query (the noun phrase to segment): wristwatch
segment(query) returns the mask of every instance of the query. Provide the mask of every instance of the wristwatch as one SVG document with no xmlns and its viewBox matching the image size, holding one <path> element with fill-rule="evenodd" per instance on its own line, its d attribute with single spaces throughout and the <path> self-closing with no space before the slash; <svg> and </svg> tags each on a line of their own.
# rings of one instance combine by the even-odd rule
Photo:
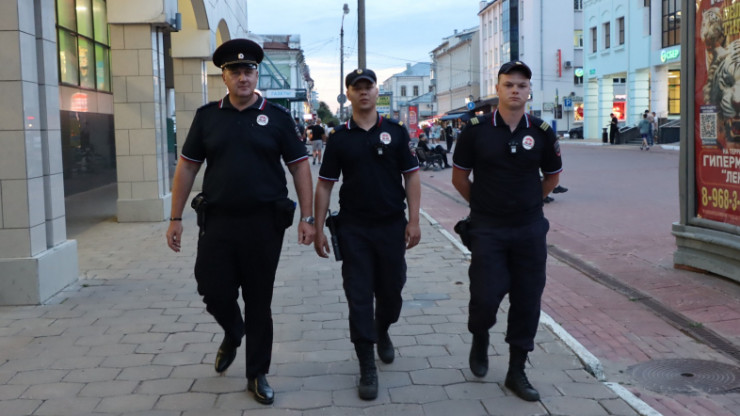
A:
<svg viewBox="0 0 740 416">
<path fill-rule="evenodd" d="M 312 216 L 308 216 L 306 217 L 302 217 L 300 220 L 300 221 L 305 222 L 309 224 L 314 225 L 314 217 Z"/>
</svg>

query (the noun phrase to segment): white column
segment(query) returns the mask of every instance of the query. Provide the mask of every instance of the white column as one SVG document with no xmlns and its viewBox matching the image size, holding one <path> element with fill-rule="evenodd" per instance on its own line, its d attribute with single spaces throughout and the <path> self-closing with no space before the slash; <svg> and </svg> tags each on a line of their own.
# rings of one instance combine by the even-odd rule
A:
<svg viewBox="0 0 740 416">
<path fill-rule="evenodd" d="M 598 80 L 598 101 L 599 115 L 598 119 L 599 131 L 599 137 L 601 137 L 602 130 L 601 129 L 607 126 L 611 121 L 610 114 L 613 110 L 614 95 L 613 78 L 611 77 L 603 77 Z"/>
<path fill-rule="evenodd" d="M 203 59 L 197 58 L 175 58 L 173 60 L 176 112 L 177 140 L 178 155 L 188 133 L 194 117 L 196 110 L 207 102 L 206 67 L 206 63 Z"/>
<path fill-rule="evenodd" d="M 585 83 L 584 90 L 584 122 L 584 139 L 601 139 L 603 131 L 604 124 L 601 123 L 601 117 L 599 105 L 599 82 L 595 79 L 590 79 Z"/>
<path fill-rule="evenodd" d="M 649 70 L 641 70 L 629 73 L 627 80 L 628 85 L 627 116 L 627 124 L 635 124 L 639 122 L 645 110 L 650 108 L 650 74 Z"/>
<path fill-rule="evenodd" d="M 4 45 L 1 54 L 3 63 L 0 67 L 0 96 L 5 97 L 0 103 L 0 142 L 3 146 L 0 156 L 0 305 L 40 304 L 78 278 L 77 247 L 76 241 L 66 239 L 57 63 L 54 0 L 7 0 L 0 3 L 0 42 Z"/>
<path fill-rule="evenodd" d="M 170 210 L 169 167 L 167 162 L 166 135 L 166 102 L 164 76 L 163 34 L 149 24 L 111 24 L 112 82 L 113 87 L 118 181 L 118 220 L 122 222 L 145 221 L 161 221 L 169 216 Z"/>
</svg>

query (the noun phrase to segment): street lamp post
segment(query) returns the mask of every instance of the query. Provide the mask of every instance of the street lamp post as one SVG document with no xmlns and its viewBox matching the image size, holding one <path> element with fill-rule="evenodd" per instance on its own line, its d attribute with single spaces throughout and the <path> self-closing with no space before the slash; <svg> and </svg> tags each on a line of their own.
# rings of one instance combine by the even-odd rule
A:
<svg viewBox="0 0 740 416">
<path fill-rule="evenodd" d="M 343 71 L 344 61 L 343 54 L 344 56 L 343 39 L 344 35 L 343 26 L 344 16 L 349 13 L 349 8 L 346 2 L 343 7 L 342 21 L 340 31 L 340 93 L 337 99 L 340 105 L 340 109 L 339 114 L 340 121 L 344 121 L 344 104 L 346 101 L 346 97 L 344 93 L 344 79 Z"/>
</svg>

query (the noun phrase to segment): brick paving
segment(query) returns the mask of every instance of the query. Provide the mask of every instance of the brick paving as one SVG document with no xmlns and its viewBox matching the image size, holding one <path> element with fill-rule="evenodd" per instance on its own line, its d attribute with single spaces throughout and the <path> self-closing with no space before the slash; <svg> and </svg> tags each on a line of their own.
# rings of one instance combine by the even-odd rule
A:
<svg viewBox="0 0 740 416">
<path fill-rule="evenodd" d="M 398 358 L 389 366 L 378 361 L 380 384 L 379 399 L 367 402 L 357 398 L 358 366 L 348 332 L 347 307 L 342 289 L 339 263 L 317 257 L 312 248 L 295 244 L 295 228 L 288 230 L 276 281 L 273 308 L 275 331 L 273 364 L 268 377 L 277 394 L 272 406 L 259 405 L 245 389 L 243 348 L 225 376 L 218 376 L 213 369 L 214 355 L 222 337 L 221 329 L 205 311 L 192 276 L 195 251 L 194 214 L 184 214 L 185 233 L 182 253 L 174 254 L 165 245 L 164 234 L 167 224 L 101 222 L 80 231 L 77 235 L 82 279 L 42 306 L 0 307 L 0 412 L 3 416 L 30 415 L 149 415 L 153 416 L 230 415 L 545 415 L 638 415 L 623 398 L 585 371 L 577 356 L 547 327 L 540 326 L 528 374 L 542 396 L 541 402 L 529 403 L 516 398 L 503 385 L 507 362 L 507 349 L 501 324 L 492 329 L 491 368 L 486 378 L 474 378 L 466 363 L 471 337 L 466 328 L 468 294 L 466 257 L 432 224 L 422 218 L 422 243 L 407 253 L 409 269 L 401 320 L 390 329 Z M 551 267 L 565 268 L 553 260 Z"/>
</svg>

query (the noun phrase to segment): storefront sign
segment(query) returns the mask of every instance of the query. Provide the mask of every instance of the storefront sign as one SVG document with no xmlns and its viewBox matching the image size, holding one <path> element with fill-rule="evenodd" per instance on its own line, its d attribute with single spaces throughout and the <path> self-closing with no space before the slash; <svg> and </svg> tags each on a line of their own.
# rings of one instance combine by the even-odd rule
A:
<svg viewBox="0 0 740 416">
<path fill-rule="evenodd" d="M 725 82 L 728 76 L 735 78 L 735 53 L 722 53 L 725 47 L 740 39 L 740 4 L 704 1 L 697 7 L 695 37 L 696 51 L 695 60 L 694 109 L 696 122 L 694 127 L 696 203 L 698 217 L 732 225 L 740 226 L 740 132 L 737 127 L 740 122 L 740 111 L 733 105 L 724 105 L 735 97 L 734 86 Z"/>
<path fill-rule="evenodd" d="M 661 50 L 660 55 L 660 59 L 662 63 L 678 60 L 680 57 L 680 46 L 676 46 L 678 47 L 674 47 Z"/>
<path fill-rule="evenodd" d="M 386 115 L 390 115 L 391 109 L 391 95 L 379 95 L 376 102 L 376 108 L 380 115 L 382 116 Z"/>
</svg>

